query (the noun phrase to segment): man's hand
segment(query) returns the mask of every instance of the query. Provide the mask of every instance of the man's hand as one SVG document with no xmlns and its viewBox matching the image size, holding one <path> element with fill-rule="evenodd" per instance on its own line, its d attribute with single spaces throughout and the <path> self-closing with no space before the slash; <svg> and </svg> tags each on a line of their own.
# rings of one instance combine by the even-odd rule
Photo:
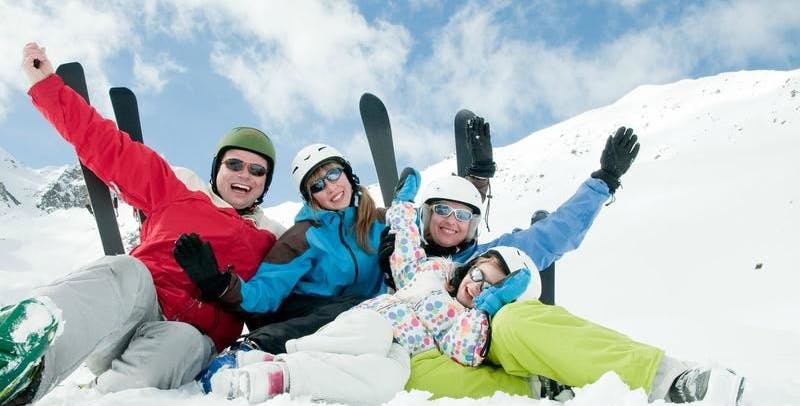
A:
<svg viewBox="0 0 800 406">
<path fill-rule="evenodd" d="M 200 290 L 202 299 L 208 301 L 217 300 L 229 286 L 232 276 L 229 272 L 220 273 L 214 253 L 209 242 L 203 242 L 196 233 L 182 235 L 176 240 L 173 252 L 175 259 L 192 281 Z"/>
<path fill-rule="evenodd" d="M 591 176 L 602 180 L 608 185 L 610 193 L 613 194 L 620 184 L 619 180 L 622 175 L 627 172 L 638 154 L 640 147 L 637 135 L 632 132 L 635 130 L 623 126 L 618 129 L 615 134 L 607 139 L 606 145 L 601 156 L 601 169 L 591 174 Z"/>
<path fill-rule="evenodd" d="M 52 64 L 47 57 L 44 47 L 40 47 L 35 43 L 27 43 L 23 49 L 22 68 L 32 85 L 34 85 L 54 72 L 54 69 Z"/>
<path fill-rule="evenodd" d="M 472 158 L 472 162 L 466 174 L 481 178 L 490 178 L 494 176 L 496 169 L 496 165 L 493 159 L 493 154 L 489 123 L 484 121 L 482 117 L 476 116 L 466 122 L 467 146 Z"/>
</svg>

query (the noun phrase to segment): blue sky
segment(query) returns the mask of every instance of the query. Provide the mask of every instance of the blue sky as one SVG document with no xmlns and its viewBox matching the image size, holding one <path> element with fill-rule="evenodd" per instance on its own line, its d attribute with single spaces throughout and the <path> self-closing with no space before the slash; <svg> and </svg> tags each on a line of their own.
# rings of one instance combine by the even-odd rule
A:
<svg viewBox="0 0 800 406">
<path fill-rule="evenodd" d="M 760 69 L 788 70 L 800 68 L 800 9 L 795 1 L 669 1 L 621 0 L 485 2 L 477 1 L 215 1 L 8 1 L 0 2 L 0 84 L 0 146 L 29 167 L 74 163 L 73 152 L 31 107 L 19 63 L 22 46 L 32 40 L 44 45 L 55 64 L 77 60 L 86 68 L 92 102 L 106 117 L 113 117 L 107 93 L 109 86 L 129 86 L 138 96 L 145 140 L 173 164 L 189 167 L 206 177 L 215 141 L 232 126 L 251 125 L 268 132 L 279 149 L 275 180 L 265 205 L 299 198 L 288 176 L 290 160 L 301 147 L 313 142 L 326 142 L 344 151 L 365 183 L 376 182 L 358 111 L 358 97 L 367 90 L 385 101 L 393 124 L 399 165 L 428 166 L 453 152 L 452 120 L 455 113 L 466 106 L 492 123 L 494 145 L 506 145 L 537 130 L 587 110 L 613 102 L 639 85 L 666 83 L 730 71 Z"/>
</svg>

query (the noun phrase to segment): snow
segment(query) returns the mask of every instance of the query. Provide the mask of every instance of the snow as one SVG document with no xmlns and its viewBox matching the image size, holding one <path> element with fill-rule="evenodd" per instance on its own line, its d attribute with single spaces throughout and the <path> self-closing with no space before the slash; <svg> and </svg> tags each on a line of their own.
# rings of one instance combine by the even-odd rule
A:
<svg viewBox="0 0 800 406">
<path fill-rule="evenodd" d="M 31 334 L 39 332 L 45 327 L 50 325 L 55 321 L 61 323 L 61 313 L 57 306 L 47 297 L 39 297 L 37 302 L 32 302 L 25 306 L 25 318 L 20 321 L 11 333 L 11 338 L 16 342 L 26 342 L 28 338 Z M 58 332 L 64 329 L 59 325 Z"/>
<path fill-rule="evenodd" d="M 797 294 L 800 232 L 800 137 L 800 71 L 752 71 L 725 74 L 661 86 L 641 86 L 608 107 L 592 110 L 494 151 L 498 167 L 489 217 L 491 232 L 481 229 L 481 239 L 489 239 L 515 227 L 525 227 L 535 209 L 555 210 L 597 166 L 606 136 L 622 124 L 635 128 L 643 147 L 617 195 L 616 202 L 604 208 L 580 248 L 557 262 L 556 302 L 578 315 L 623 332 L 635 339 L 666 349 L 673 357 L 730 367 L 747 377 L 746 405 L 800 405 L 800 321 L 800 299 Z M 58 210 L 48 215 L 19 207 L 0 214 L 0 305 L 24 298 L 34 286 L 58 277 L 102 254 L 91 216 L 83 209 Z M 113 405 L 138 404 L 168 405 L 243 405 L 247 403 L 204 396 L 192 385 L 169 391 L 144 389 L 104 395 L 76 386 L 92 377 L 81 368 L 39 404 Z M 615 375 L 610 374 L 580 390 L 568 405 L 647 405 L 643 391 L 630 391 Z M 486 399 L 430 400 L 425 392 L 402 392 L 389 405 L 552 405 L 556 403 L 498 394 Z M 299 204 L 291 201 L 266 211 L 284 224 L 290 224 Z M 456 161 L 451 158 L 422 171 L 423 182 L 454 171 Z M 310 405 L 310 400 L 279 397 L 266 403 L 272 405 Z M 6 183 L 27 186 L 29 178 Z M 370 191 L 381 200 L 376 185 Z"/>
</svg>

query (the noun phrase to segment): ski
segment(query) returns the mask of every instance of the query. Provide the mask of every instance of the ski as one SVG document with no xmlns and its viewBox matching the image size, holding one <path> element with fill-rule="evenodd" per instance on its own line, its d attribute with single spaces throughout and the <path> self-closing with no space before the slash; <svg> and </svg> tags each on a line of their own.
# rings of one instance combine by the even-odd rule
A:
<svg viewBox="0 0 800 406">
<path fill-rule="evenodd" d="M 462 177 L 466 177 L 468 169 L 472 163 L 472 158 L 467 147 L 468 138 L 467 133 L 467 123 L 476 116 L 472 111 L 465 109 L 461 109 L 456 115 L 454 119 L 454 132 L 456 148 L 457 174 Z M 555 302 L 555 261 L 552 264 L 540 272 L 542 287 L 542 292 L 540 296 L 540 301 L 546 304 L 553 305 Z M 546 210 L 537 210 L 533 215 L 531 219 L 531 227 L 536 222 L 545 218 L 550 214 Z"/>
<path fill-rule="evenodd" d="M 467 170 L 471 163 L 471 158 L 467 146 L 467 122 L 476 116 L 472 111 L 465 109 L 461 109 L 456 115 L 454 119 L 454 131 L 456 151 L 457 175 L 463 177 L 467 176 Z"/>
<path fill-rule="evenodd" d="M 555 301 L 554 297 L 555 283 L 555 261 L 540 272 L 540 276 L 542 291 L 539 299 L 543 304 L 554 305 Z M 550 213 L 545 210 L 536 210 L 531 218 L 531 227 L 537 222 L 546 218 Z"/>
<path fill-rule="evenodd" d="M 359 107 L 362 120 L 377 173 L 384 205 L 388 206 L 392 200 L 395 187 L 398 181 L 398 175 L 390 123 L 387 111 L 382 101 L 376 96 L 370 93 L 365 93 L 360 98 Z"/>
<path fill-rule="evenodd" d="M 108 187 L 90 170 L 80 163 L 89 195 L 93 214 L 95 218 L 103 247 L 104 253 L 108 255 L 125 254 L 120 234 L 115 211 Z M 64 80 L 65 84 L 73 89 L 89 103 L 88 91 L 82 66 L 77 61 L 60 65 L 55 72 Z"/>
<path fill-rule="evenodd" d="M 123 87 L 114 87 L 109 90 L 109 94 L 114 112 L 118 128 L 128 134 L 135 142 L 143 143 L 143 138 L 137 100 L 135 95 L 130 89 Z M 141 210 L 135 209 L 135 215 L 140 225 L 144 222 L 145 216 Z"/>
</svg>

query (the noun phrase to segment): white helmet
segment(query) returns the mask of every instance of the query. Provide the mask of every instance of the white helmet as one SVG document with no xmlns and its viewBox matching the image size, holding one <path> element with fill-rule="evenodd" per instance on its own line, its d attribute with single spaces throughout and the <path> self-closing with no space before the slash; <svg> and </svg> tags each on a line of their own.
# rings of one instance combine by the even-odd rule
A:
<svg viewBox="0 0 800 406">
<path fill-rule="evenodd" d="M 539 272 L 532 259 L 524 252 L 517 248 L 508 246 L 495 246 L 486 251 L 486 253 L 491 253 L 500 260 L 510 273 L 523 268 L 529 269 L 531 273 L 531 279 L 526 290 L 516 300 L 538 300 L 541 295 L 542 287 Z"/>
<path fill-rule="evenodd" d="M 303 198 L 307 201 L 309 201 L 308 191 L 303 186 L 309 174 L 326 161 L 335 161 L 341 164 L 344 168 L 349 180 L 353 183 L 353 178 L 352 167 L 339 151 L 333 147 L 325 144 L 311 144 L 301 149 L 295 156 L 292 161 L 291 168 L 291 175 Z M 354 195 L 357 190 L 354 186 Z"/>
<path fill-rule="evenodd" d="M 453 201 L 467 205 L 472 209 L 473 214 L 465 240 L 467 243 L 473 241 L 477 236 L 479 223 L 481 216 L 481 209 L 482 201 L 480 193 L 472 183 L 462 177 L 451 175 L 433 180 L 421 195 L 422 206 L 421 207 L 421 219 L 423 227 L 423 236 L 429 227 L 431 212 L 431 203 L 443 200 Z"/>
</svg>

